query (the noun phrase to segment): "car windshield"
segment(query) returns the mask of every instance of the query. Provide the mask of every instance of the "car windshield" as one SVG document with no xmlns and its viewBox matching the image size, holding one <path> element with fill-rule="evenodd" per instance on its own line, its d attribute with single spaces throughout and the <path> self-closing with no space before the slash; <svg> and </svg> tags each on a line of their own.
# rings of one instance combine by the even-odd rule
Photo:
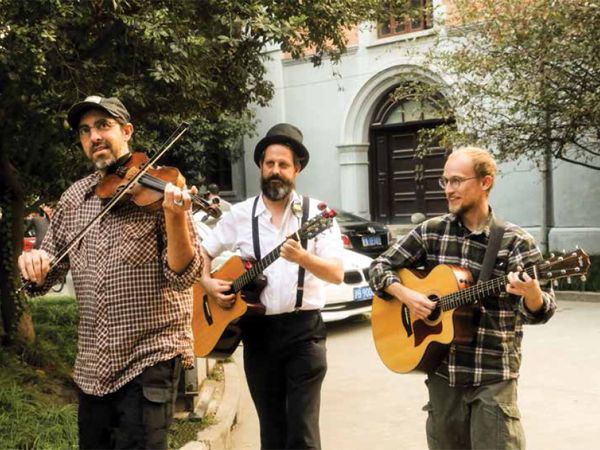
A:
<svg viewBox="0 0 600 450">
<path fill-rule="evenodd" d="M 346 223 L 367 222 L 369 221 L 359 216 L 352 214 L 351 213 L 334 208 L 337 214 L 336 216 L 336 220 L 341 224 Z"/>
</svg>

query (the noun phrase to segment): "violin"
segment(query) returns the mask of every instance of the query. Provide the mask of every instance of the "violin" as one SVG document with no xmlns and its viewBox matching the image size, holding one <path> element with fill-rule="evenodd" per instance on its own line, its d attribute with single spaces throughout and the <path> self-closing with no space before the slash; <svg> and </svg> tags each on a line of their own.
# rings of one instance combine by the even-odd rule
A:
<svg viewBox="0 0 600 450">
<path fill-rule="evenodd" d="M 152 190 L 160 192 L 160 198 L 155 198 L 154 202 L 159 202 L 162 198 L 162 194 L 167 183 L 172 180 L 167 181 L 154 175 L 147 176 L 149 170 L 161 170 L 159 169 L 154 169 L 152 165 L 174 145 L 187 130 L 189 127 L 189 123 L 183 122 L 155 154 L 144 163 L 143 162 L 139 165 L 130 167 L 131 171 L 126 170 L 124 173 L 129 178 L 118 177 L 122 183 L 117 183 L 113 181 L 106 185 L 104 192 L 107 196 L 107 201 L 100 212 L 74 237 L 51 259 L 50 264 L 49 272 L 76 246 L 92 228 L 97 223 L 118 203 L 122 201 L 125 197 L 130 195 L 129 188 L 136 188 L 136 185 L 139 181 L 141 186 L 145 186 L 140 182 L 143 177 L 147 185 L 153 185 L 152 189 L 146 186 L 146 189 Z M 185 181 L 177 171 L 178 176 L 174 176 L 174 171 L 170 170 L 167 172 L 171 175 L 171 179 L 177 181 L 181 177 L 178 182 L 185 186 Z M 35 285 L 30 280 L 15 291 L 15 295 L 17 295 L 26 288 Z M 200 197 L 200 200 L 196 199 L 197 203 L 205 206 L 209 208 L 208 202 Z M 148 198 L 140 194 L 141 201 L 148 201 Z M 212 214 L 218 214 L 217 217 L 221 216 L 221 211 L 219 210 Z M 209 214 L 209 210 L 204 210 Z M 106 194 L 112 192 L 112 195 Z"/>
<path fill-rule="evenodd" d="M 128 185 L 130 181 L 138 175 L 140 171 L 145 170 L 134 185 L 130 187 L 123 198 L 128 200 L 141 207 L 150 210 L 156 210 L 161 208 L 165 185 L 170 182 L 181 189 L 185 187 L 186 181 L 177 168 L 168 166 L 148 167 L 149 159 L 144 152 L 133 152 L 120 159 L 99 182 L 95 190 L 96 195 L 102 199 L 110 199 L 121 193 Z M 218 218 L 223 214 L 219 208 L 214 206 L 197 194 L 191 196 L 192 203 L 214 218 Z"/>
</svg>

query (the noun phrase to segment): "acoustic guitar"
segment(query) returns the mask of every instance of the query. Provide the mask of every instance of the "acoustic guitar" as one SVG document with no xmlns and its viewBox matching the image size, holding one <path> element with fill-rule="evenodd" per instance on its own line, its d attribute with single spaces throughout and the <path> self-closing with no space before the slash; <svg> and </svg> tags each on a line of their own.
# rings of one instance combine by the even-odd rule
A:
<svg viewBox="0 0 600 450">
<path fill-rule="evenodd" d="M 431 300 L 437 303 L 435 310 L 424 320 L 412 317 L 408 307 L 395 298 L 388 301 L 374 296 L 371 316 L 373 337 L 377 351 L 381 359 L 390 370 L 401 373 L 416 371 L 428 372 L 436 368 L 447 354 L 450 344 L 468 344 L 472 342 L 477 326 L 476 319 L 478 311 L 474 304 L 487 297 L 497 295 L 505 291 L 507 276 L 497 278 L 474 285 L 471 273 L 466 269 L 457 266 L 445 265 L 438 265 L 426 275 L 409 269 L 402 269 L 397 273 L 403 285 L 425 295 Z M 581 248 L 564 256 L 555 256 L 525 270 L 528 275 L 539 280 L 552 280 L 574 276 L 585 276 L 590 265 L 589 257 Z"/>
<path fill-rule="evenodd" d="M 211 274 L 212 278 L 232 281 L 231 293 L 237 296 L 231 309 L 225 309 L 219 306 L 214 298 L 206 294 L 200 283 L 195 283 L 193 287 L 193 301 L 192 328 L 194 339 L 194 354 L 199 357 L 212 357 L 221 358 L 229 356 L 235 351 L 241 339 L 241 330 L 238 321 L 245 314 L 264 314 L 265 309 L 258 299 L 260 292 L 264 286 L 258 279 L 265 269 L 279 258 L 282 245 L 289 239 L 298 241 L 311 239 L 332 226 L 336 212 L 327 208 L 324 202 L 318 205 L 321 212 L 305 222 L 301 228 L 287 237 L 282 243 L 259 261 L 249 266 L 238 256 L 231 257 L 216 271 Z M 249 290 L 250 285 L 255 285 L 255 289 Z"/>
</svg>

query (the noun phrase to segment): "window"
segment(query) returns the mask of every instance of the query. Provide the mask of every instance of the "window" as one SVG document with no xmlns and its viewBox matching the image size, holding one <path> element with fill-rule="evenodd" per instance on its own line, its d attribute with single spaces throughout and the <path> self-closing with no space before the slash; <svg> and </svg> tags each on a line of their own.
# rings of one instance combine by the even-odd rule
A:
<svg viewBox="0 0 600 450">
<path fill-rule="evenodd" d="M 232 164 L 229 155 L 226 151 L 217 151 L 213 156 L 208 163 L 208 167 L 206 169 L 206 184 L 214 183 L 219 186 L 220 191 L 230 191 L 233 189 L 232 176 Z"/>
<path fill-rule="evenodd" d="M 391 18 L 389 22 L 380 24 L 378 28 L 378 37 L 382 38 L 396 35 L 405 34 L 421 30 L 432 28 L 432 15 L 431 0 L 410 0 L 411 9 L 411 13 L 405 17 L 395 18 Z"/>
</svg>

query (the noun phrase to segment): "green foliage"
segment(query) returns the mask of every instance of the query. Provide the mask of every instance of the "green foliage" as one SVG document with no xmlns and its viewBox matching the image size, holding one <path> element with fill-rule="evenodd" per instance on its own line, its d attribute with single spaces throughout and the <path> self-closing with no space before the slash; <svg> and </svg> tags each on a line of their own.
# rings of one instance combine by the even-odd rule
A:
<svg viewBox="0 0 600 450">
<path fill-rule="evenodd" d="M 75 299 L 54 297 L 31 300 L 31 306 L 34 322 L 38 330 L 38 339 L 34 344 L 2 349 L 0 353 L 0 431 L 0 448 L 40 449 L 77 448 L 77 416 L 74 401 L 75 395 L 70 381 L 76 343 L 75 337 L 78 317 Z"/>
<path fill-rule="evenodd" d="M 61 355 L 60 361 L 71 368 L 74 364 L 77 351 L 77 331 L 79 316 L 77 302 L 71 297 L 56 297 L 43 297 L 32 299 L 30 305 L 33 321 L 36 327 L 38 341 L 34 344 L 26 347 L 23 354 L 26 361 L 30 364 L 40 367 L 55 366 L 56 353 Z"/>
<path fill-rule="evenodd" d="M 168 447 L 171 449 L 177 449 L 182 447 L 188 442 L 197 440 L 198 432 L 207 427 L 216 423 L 214 416 L 210 415 L 197 420 L 174 420 L 169 430 L 168 443 Z"/>
<path fill-rule="evenodd" d="M 600 5 L 599 1 L 559 0 L 484 0 L 475 2 L 468 0 L 454 0 L 456 14 L 450 16 L 447 28 L 442 28 L 437 44 L 430 56 L 430 63 L 436 70 L 447 75 L 451 82 L 448 100 L 458 122 L 458 130 L 446 130 L 456 144 L 477 142 L 494 149 L 500 160 L 509 160 L 524 157 L 539 162 L 548 150 L 555 158 L 595 169 L 600 169 L 600 27 Z"/>
<path fill-rule="evenodd" d="M 2 380 L 4 388 L 0 390 L 0 448 L 29 449 L 62 449 L 77 448 L 78 433 L 77 428 L 77 417 L 75 405 L 58 405 L 50 403 L 41 403 L 34 401 L 33 397 L 16 382 L 3 383 L 7 380 Z"/>
<path fill-rule="evenodd" d="M 317 65 L 326 54 L 337 59 L 346 47 L 344 29 L 378 14 L 383 3 L 372 0 L 334 0 L 311 2 L 255 0 L 251 1 L 195 0 L 93 0 L 82 2 L 67 0 L 0 0 L 0 80 L 3 90 L 0 118 L 3 122 L 1 148 L 10 153 L 12 161 L 26 179 L 30 194 L 56 196 L 77 177 L 88 170 L 65 121 L 69 106 L 86 95 L 100 93 L 121 97 L 132 114 L 138 148 L 155 149 L 183 119 L 191 123 L 191 130 L 169 159 L 178 162 L 188 176 L 198 178 L 211 153 L 217 151 L 238 152 L 240 138 L 252 130 L 254 117 L 247 111 L 250 104 L 267 105 L 274 90 L 265 76 L 263 49 L 267 43 L 279 44 L 295 57 L 301 57 L 305 48 L 315 49 L 311 57 Z"/>
</svg>

